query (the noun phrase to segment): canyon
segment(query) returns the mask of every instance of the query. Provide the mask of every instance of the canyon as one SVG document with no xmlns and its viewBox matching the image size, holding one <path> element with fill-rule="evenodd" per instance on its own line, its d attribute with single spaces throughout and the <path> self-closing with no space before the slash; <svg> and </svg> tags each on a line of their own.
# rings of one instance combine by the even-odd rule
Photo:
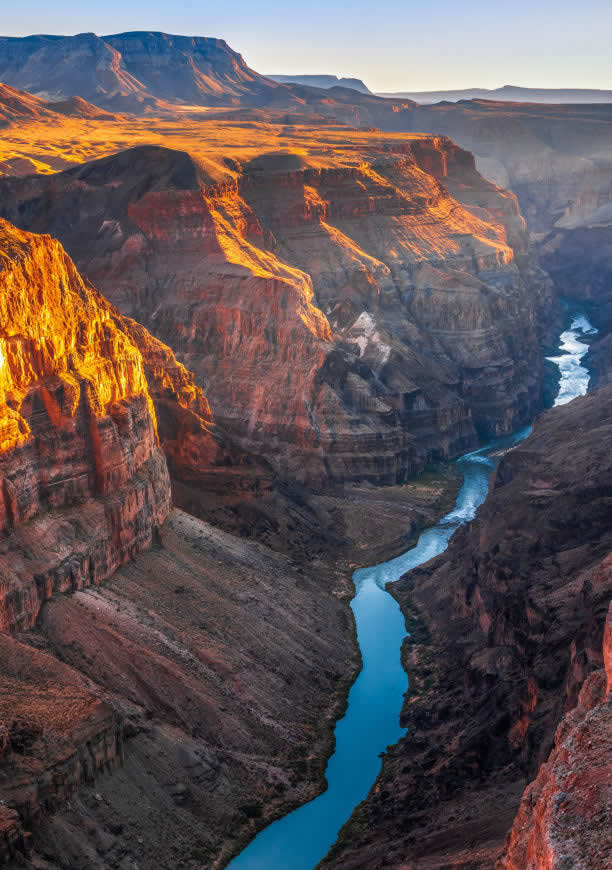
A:
<svg viewBox="0 0 612 870">
<path fill-rule="evenodd" d="M 405 612 L 411 635 L 404 641 L 403 659 L 411 681 L 401 716 L 407 734 L 384 755 L 381 774 L 367 799 L 359 806 L 322 867 L 362 868 L 393 867 L 427 868 L 460 867 L 534 868 L 570 866 L 589 868 L 605 867 L 610 855 L 610 704 L 609 611 L 611 594 L 609 440 L 611 390 L 608 386 L 540 416 L 530 437 L 503 457 L 488 497 L 474 521 L 455 532 L 447 553 L 408 573 L 390 587 Z"/>
<path fill-rule="evenodd" d="M 171 867 L 183 847 L 197 861 L 219 854 L 226 837 L 246 836 L 257 819 L 306 798 L 320 786 L 320 765 L 330 738 L 324 722 L 335 717 L 345 684 L 357 667 L 351 624 L 341 599 L 349 593 L 343 574 L 311 565 L 309 571 L 260 544 L 248 544 L 173 509 L 168 471 L 158 435 L 169 425 L 175 438 L 183 433 L 176 421 L 188 416 L 187 433 L 203 438 L 210 421 L 207 402 L 170 350 L 117 312 L 77 271 L 57 240 L 21 232 L 2 220 L 0 230 L 4 335 L 2 339 L 2 577 L 0 606 L 2 655 L 1 854 L 4 863 L 12 859 L 44 867 L 48 858 L 74 867 L 103 854 L 96 866 L 111 866 L 130 855 Z M 161 820 L 169 838 L 163 855 L 158 840 Z M 144 787 L 154 798 L 147 812 L 140 801 Z M 112 770 L 109 801 L 99 797 Z M 146 830 L 154 840 L 151 846 L 139 848 Z M 188 832 L 183 830 L 187 807 L 192 817 Z M 247 623 L 240 617 L 246 605 L 251 612 Z M 159 766 L 145 764 L 152 755 L 160 759 Z M 129 808 L 139 808 L 128 824 Z"/>
<path fill-rule="evenodd" d="M 588 338 L 592 393 L 538 417 L 532 436 L 504 454 L 477 519 L 455 532 L 446 551 L 390 585 L 409 632 L 401 654 L 410 681 L 400 720 L 406 735 L 384 750 L 380 775 L 320 866 L 349 868 L 546 870 L 569 866 L 599 870 L 610 855 L 610 446 L 612 286 L 610 282 L 611 106 L 515 104 L 479 99 L 429 106 L 332 85 L 327 89 L 262 77 L 222 40 L 141 32 L 104 36 L 0 38 L 0 345 L 0 575 L 0 864 L 38 869 L 225 866 L 264 826 L 321 793 L 334 732 L 361 664 L 352 609 L 351 569 L 401 553 L 450 511 L 462 483 L 460 455 L 522 428 L 552 402 L 558 377 L 547 359 L 569 317 L 565 299 L 580 305 L 600 331 Z"/>
<path fill-rule="evenodd" d="M 432 461 L 456 455 L 485 438 L 513 430 L 527 421 L 544 402 L 545 380 L 541 346 L 551 336 L 541 325 L 556 316 L 550 282 L 531 257 L 524 225 L 514 197 L 481 177 L 471 156 L 445 138 L 409 135 L 338 137 L 338 154 L 326 149 L 306 130 L 301 139 L 310 149 L 266 151 L 243 162 L 228 156 L 235 177 L 219 182 L 208 177 L 208 162 L 222 163 L 222 157 L 142 145 L 57 174 L 2 179 L 0 213 L 22 228 L 50 231 L 61 240 L 80 268 L 124 314 L 133 317 L 174 350 L 206 393 L 216 423 L 241 449 L 263 457 L 281 478 L 313 487 L 355 482 L 400 483 Z"/>
<path fill-rule="evenodd" d="M 4 334 L 2 338 L 2 454 L 3 503 L 0 706 L 2 725 L 0 764 L 0 858 L 5 866 L 112 867 L 136 860 L 147 866 L 218 865 L 262 824 L 320 791 L 334 723 L 359 664 L 347 602 L 351 592 L 344 562 L 318 559 L 311 552 L 307 565 L 262 544 L 231 535 L 171 507 L 171 489 L 163 443 L 171 468 L 181 463 L 182 452 L 197 449 L 202 472 L 214 477 L 214 462 L 204 466 L 204 441 L 211 456 L 224 447 L 204 396 L 170 349 L 120 313 L 81 277 L 60 244 L 49 236 L 24 233 L 2 220 L 0 238 Z M 440 509 L 441 488 L 411 485 L 402 502 L 396 493 L 354 493 L 353 531 L 338 546 L 364 547 L 368 508 L 410 507 L 415 526 Z M 388 524 L 370 532 L 372 548 L 390 543 Z M 408 525 L 404 516 L 392 526 L 397 535 Z M 336 510 L 332 497 L 320 512 Z"/>
</svg>

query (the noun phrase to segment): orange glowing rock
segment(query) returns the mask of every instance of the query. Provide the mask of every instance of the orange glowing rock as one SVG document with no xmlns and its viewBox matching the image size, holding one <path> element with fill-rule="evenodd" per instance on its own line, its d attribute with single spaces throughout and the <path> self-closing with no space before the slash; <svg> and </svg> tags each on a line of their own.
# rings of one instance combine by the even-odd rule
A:
<svg viewBox="0 0 612 870">
<path fill-rule="evenodd" d="M 117 312 L 92 286 L 84 282 L 60 244 L 51 238 L 24 233 L 0 219 L 0 320 L 3 326 L 0 342 L 0 528 L 8 534 L 0 568 L 0 628 L 31 626 L 42 601 L 54 592 L 99 582 L 134 552 L 150 543 L 156 527 L 163 521 L 169 508 L 170 490 L 166 465 L 158 443 L 155 412 L 146 377 L 144 359 Z"/>
</svg>

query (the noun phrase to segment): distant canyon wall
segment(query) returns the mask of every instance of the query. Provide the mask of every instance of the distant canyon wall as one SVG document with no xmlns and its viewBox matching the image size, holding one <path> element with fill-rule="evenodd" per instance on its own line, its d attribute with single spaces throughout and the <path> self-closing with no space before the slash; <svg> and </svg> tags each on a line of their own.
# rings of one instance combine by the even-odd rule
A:
<svg viewBox="0 0 612 870">
<path fill-rule="evenodd" d="M 311 487 L 356 480 L 399 483 L 434 459 L 456 455 L 484 438 L 510 431 L 530 419 L 545 401 L 545 374 L 541 357 L 542 327 L 553 308 L 551 286 L 530 255 L 524 224 L 514 197 L 479 176 L 471 156 L 444 137 L 413 137 L 404 144 L 387 146 L 373 135 L 356 154 L 357 165 L 312 170 L 299 156 L 285 152 L 265 154 L 240 167 L 238 182 L 203 186 L 197 163 L 185 153 L 159 148 L 138 148 L 55 175 L 2 180 L 3 212 L 20 226 L 56 233 L 84 271 L 123 312 L 137 320 L 174 350 L 206 393 L 216 423 L 240 450 L 260 457 L 282 477 Z M 67 208 L 81 217 L 66 224 Z"/>
</svg>

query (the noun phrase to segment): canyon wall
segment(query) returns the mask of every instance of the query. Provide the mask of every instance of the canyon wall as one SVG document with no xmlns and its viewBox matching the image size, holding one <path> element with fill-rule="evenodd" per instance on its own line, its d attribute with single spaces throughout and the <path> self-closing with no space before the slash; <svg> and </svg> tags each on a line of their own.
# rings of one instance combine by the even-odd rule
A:
<svg viewBox="0 0 612 870">
<path fill-rule="evenodd" d="M 313 487 L 353 481 L 400 482 L 432 460 L 458 454 L 481 438 L 510 431 L 528 420 L 545 400 L 540 324 L 552 309 L 550 284 L 530 258 L 524 225 L 514 197 L 481 178 L 471 156 L 444 137 L 400 137 L 397 142 L 373 136 L 346 148 L 335 165 L 318 169 L 307 155 L 286 151 L 264 153 L 243 164 L 232 163 L 235 181 L 205 185 L 202 165 L 185 153 L 154 147 L 137 148 L 56 175 L 2 180 L 3 212 L 22 227 L 55 232 L 85 272 L 125 314 L 135 318 L 177 353 L 207 395 L 216 424 L 237 447 L 272 467 L 282 479 Z M 175 473 L 180 489 L 189 471 Z"/>
<path fill-rule="evenodd" d="M 170 480 L 160 440 L 173 470 L 187 469 L 212 502 L 231 474 L 248 505 L 258 462 L 222 440 L 202 391 L 171 351 L 136 322 L 124 317 L 80 276 L 61 244 L 48 236 L 25 233 L 2 220 L 0 224 L 0 304 L 4 326 L 0 340 L 0 493 L 0 860 L 4 866 L 110 868 L 127 859 L 151 868 L 221 862 L 261 825 L 320 791 L 333 727 L 357 667 L 346 573 L 311 554 L 308 572 L 286 555 L 224 533 L 188 515 L 170 511 Z"/>
<path fill-rule="evenodd" d="M 517 816 L 507 839 L 503 855 L 496 866 L 496 870 L 523 870 L 527 867 L 545 870 L 558 867 L 603 868 L 608 864 L 612 853 L 612 731 L 610 727 L 612 714 L 612 602 L 605 623 L 603 649 L 605 667 L 589 675 L 582 685 L 576 706 L 565 715 L 556 731 L 554 748 L 535 779 L 525 790 Z"/>
<path fill-rule="evenodd" d="M 609 496 L 612 472 L 610 453 L 612 391 L 608 386 L 545 414 L 536 423 L 533 435 L 503 458 L 488 498 L 474 522 L 457 531 L 446 552 L 391 586 L 405 613 L 410 634 L 402 650 L 411 685 L 401 714 L 407 735 L 388 751 L 373 791 L 345 827 L 324 867 L 361 868 L 393 867 L 420 870 L 447 867 L 489 868 L 500 858 L 500 867 L 551 868 L 566 852 L 575 867 L 596 868 L 609 835 L 609 719 L 606 679 L 598 673 L 609 660 L 609 627 L 604 631 L 612 590 L 612 540 Z M 519 815 L 504 849 L 505 837 L 520 806 Z M 535 779 L 522 800 L 525 784 Z M 553 855 L 541 850 L 545 841 Z"/>
<path fill-rule="evenodd" d="M 51 238 L 23 233 L 1 220 L 0 225 L 2 334 L 0 344 L 1 427 L 0 432 L 0 527 L 3 532 L 0 626 L 4 629 L 29 628 L 36 619 L 41 603 L 52 594 L 101 582 L 136 552 L 150 545 L 169 508 L 170 492 L 166 463 L 158 443 L 155 412 L 148 388 L 142 356 L 111 306 L 81 277 L 59 243 Z"/>
<path fill-rule="evenodd" d="M 536 237 L 570 221 L 584 218 L 612 200 L 612 151 L 610 145 L 612 126 L 612 108 L 611 104 L 591 105 L 556 105 L 511 103 L 475 98 L 454 104 L 444 103 L 416 108 L 411 115 L 404 114 L 405 129 L 447 134 L 460 145 L 476 154 L 479 171 L 516 194 L 529 229 Z"/>
</svg>

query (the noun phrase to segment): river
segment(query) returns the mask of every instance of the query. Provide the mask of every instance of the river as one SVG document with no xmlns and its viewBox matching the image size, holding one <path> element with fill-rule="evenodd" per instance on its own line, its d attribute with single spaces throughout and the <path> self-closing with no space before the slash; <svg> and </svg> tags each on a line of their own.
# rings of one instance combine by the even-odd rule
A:
<svg viewBox="0 0 612 870">
<path fill-rule="evenodd" d="M 335 731 L 336 747 L 326 769 L 328 789 L 318 797 L 265 828 L 229 865 L 230 870 L 313 870 L 335 842 L 341 826 L 347 821 L 356 805 L 366 797 L 380 769 L 380 754 L 404 734 L 398 720 L 403 698 L 408 686 L 407 674 L 401 666 L 400 651 L 406 630 L 403 616 L 395 599 L 385 591 L 385 585 L 444 551 L 452 534 L 461 525 L 471 520 L 487 495 L 490 475 L 500 458 L 506 451 L 529 435 L 529 426 L 462 457 L 457 463 L 463 474 L 463 482 L 454 508 L 434 526 L 423 532 L 415 546 L 396 559 L 354 572 L 355 594 L 351 604 L 355 617 L 363 667 L 350 691 L 346 715 L 337 723 Z M 587 391 L 590 372 L 580 363 L 589 348 L 580 337 L 597 332 L 582 314 L 574 316 L 569 328 L 560 335 L 559 356 L 549 358 L 558 366 L 561 376 L 555 405 L 564 404 Z"/>
</svg>

